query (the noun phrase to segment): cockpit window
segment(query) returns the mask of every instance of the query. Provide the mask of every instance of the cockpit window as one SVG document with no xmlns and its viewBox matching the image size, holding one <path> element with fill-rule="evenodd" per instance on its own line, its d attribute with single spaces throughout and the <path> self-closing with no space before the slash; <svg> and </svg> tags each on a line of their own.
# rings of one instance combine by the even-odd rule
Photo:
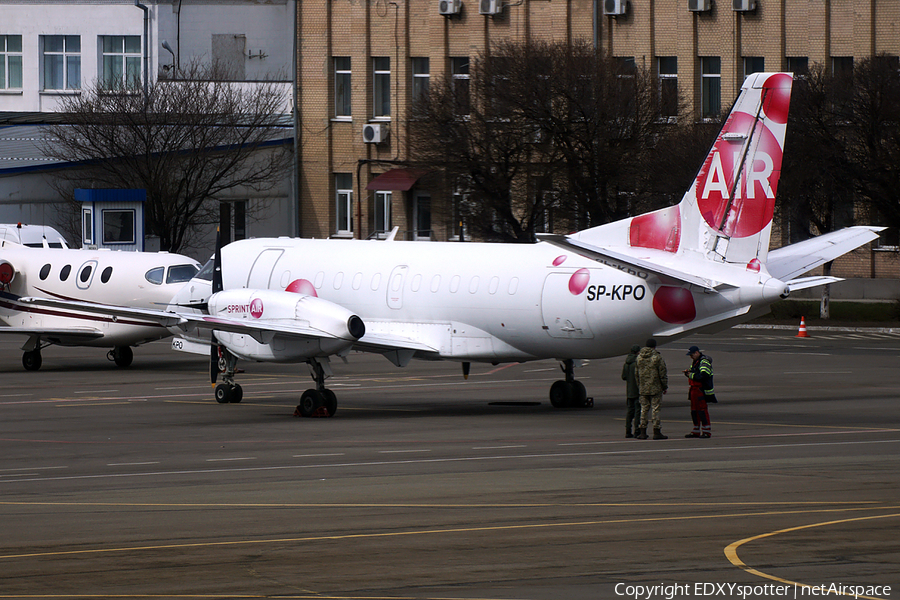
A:
<svg viewBox="0 0 900 600">
<path fill-rule="evenodd" d="M 196 275 L 198 270 L 196 266 L 191 264 L 185 264 L 183 265 L 178 265 L 170 266 L 168 272 L 166 280 L 166 284 L 180 283 L 184 283 L 189 281 Z"/>
<path fill-rule="evenodd" d="M 200 270 L 194 277 L 201 280 L 212 281 L 214 268 L 214 259 L 211 258 Z"/>
<path fill-rule="evenodd" d="M 164 267 L 158 267 L 150 270 L 145 274 L 145 278 L 152 284 L 160 285 L 162 284 L 165 270 Z"/>
</svg>

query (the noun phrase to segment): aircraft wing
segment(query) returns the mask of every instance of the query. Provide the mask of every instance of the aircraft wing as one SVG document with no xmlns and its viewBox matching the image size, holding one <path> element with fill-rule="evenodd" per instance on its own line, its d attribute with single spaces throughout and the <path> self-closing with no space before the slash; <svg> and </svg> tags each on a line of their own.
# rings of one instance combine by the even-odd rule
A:
<svg viewBox="0 0 900 600">
<path fill-rule="evenodd" d="M 878 232 L 882 231 L 884 227 L 854 226 L 770 251 L 766 263 L 770 275 L 790 284 L 792 279 L 878 238 Z M 824 281 L 821 283 L 808 285 L 803 287 L 810 287 L 831 282 Z M 792 290 L 803 288 L 791 285 Z"/>
<path fill-rule="evenodd" d="M 51 340 L 62 345 L 75 345 L 89 341 L 98 339 L 104 336 L 103 332 L 97 329 L 89 328 L 54 328 L 0 327 L 0 334 L 17 335 L 21 335 L 28 336 L 36 340 L 39 339 Z"/>
<path fill-rule="evenodd" d="M 555 245 L 590 259 L 621 270 L 635 269 L 653 274 L 661 278 L 665 282 L 676 282 L 680 284 L 688 284 L 702 287 L 710 291 L 714 291 L 722 286 L 723 282 L 718 282 L 647 260 L 605 248 L 599 247 L 576 240 L 564 235 L 552 234 L 536 234 L 539 240 Z"/>
</svg>

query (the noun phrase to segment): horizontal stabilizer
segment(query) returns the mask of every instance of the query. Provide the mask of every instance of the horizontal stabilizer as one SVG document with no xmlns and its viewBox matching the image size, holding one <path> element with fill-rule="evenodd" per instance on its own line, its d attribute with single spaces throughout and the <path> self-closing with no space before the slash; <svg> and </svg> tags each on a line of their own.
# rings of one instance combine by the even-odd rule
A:
<svg viewBox="0 0 900 600">
<path fill-rule="evenodd" d="M 878 238 L 878 232 L 882 231 L 884 227 L 856 226 L 843 229 L 770 251 L 766 265 L 770 275 L 785 282 L 791 280 Z"/>
<path fill-rule="evenodd" d="M 842 281 L 842 278 L 821 276 L 817 277 L 812 277 L 800 278 L 785 282 L 791 292 L 814 287 L 822 286 Z"/>
<path fill-rule="evenodd" d="M 701 287 L 709 291 L 715 291 L 723 282 L 718 282 L 656 263 L 651 261 L 582 242 L 563 235 L 549 234 L 536 234 L 539 240 L 552 244 L 608 266 L 624 271 L 644 272 L 658 276 L 665 283 L 689 284 Z M 649 252 L 645 248 L 642 252 Z"/>
</svg>

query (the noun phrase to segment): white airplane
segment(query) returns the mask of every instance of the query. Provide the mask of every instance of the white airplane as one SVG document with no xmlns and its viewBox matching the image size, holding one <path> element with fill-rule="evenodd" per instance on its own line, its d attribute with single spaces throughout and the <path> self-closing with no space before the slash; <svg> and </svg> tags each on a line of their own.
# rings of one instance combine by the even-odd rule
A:
<svg viewBox="0 0 900 600">
<path fill-rule="evenodd" d="M 108 307 L 115 314 L 155 319 L 181 335 L 173 348 L 209 353 L 209 340 L 200 333 L 212 332 L 211 379 L 215 385 L 218 402 L 240 402 L 243 390 L 234 380 L 236 361 L 308 362 L 316 386 L 302 393 L 297 411 L 304 416 L 335 414 L 337 396 L 325 386 L 332 356 L 345 358 L 352 349 L 380 353 L 401 368 L 416 359 L 460 361 L 465 375 L 472 360 L 494 363 L 560 359 L 565 376 L 550 387 L 550 401 L 556 407 L 588 405 L 586 387 L 573 376 L 578 360 L 618 356 L 651 335 L 665 342 L 696 332 L 722 329 L 766 312 L 769 305 L 795 290 L 840 281 L 831 277 L 799 277 L 806 272 L 878 237 L 878 227 L 854 227 L 768 252 L 792 83 L 791 74 L 760 73 L 750 76 L 690 189 L 678 205 L 568 235 L 547 235 L 533 245 L 360 240 L 252 239 L 227 244 L 173 299 L 167 311 L 125 311 Z"/>
<path fill-rule="evenodd" d="M 23 336 L 28 338 L 23 347 L 23 367 L 28 370 L 38 370 L 42 363 L 41 349 L 52 344 L 64 346 L 88 346 L 109 348 L 108 357 L 121 367 L 131 365 L 133 358 L 132 346 L 171 336 L 170 332 L 155 321 L 128 319 L 75 311 L 67 307 L 47 308 L 21 302 L 22 297 L 42 297 L 63 300 L 161 309 L 198 271 L 200 264 L 184 255 L 161 253 L 122 252 L 103 250 L 52 248 L 45 242 L 44 247 L 29 247 L 3 238 L 0 242 L 0 321 L 7 326 L 0 326 L 0 334 Z"/>
</svg>

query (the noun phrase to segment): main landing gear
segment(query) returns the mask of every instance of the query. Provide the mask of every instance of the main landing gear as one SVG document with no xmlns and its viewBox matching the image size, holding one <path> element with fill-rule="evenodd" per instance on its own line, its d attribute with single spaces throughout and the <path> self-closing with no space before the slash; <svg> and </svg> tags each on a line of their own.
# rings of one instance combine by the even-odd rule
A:
<svg viewBox="0 0 900 600">
<path fill-rule="evenodd" d="M 218 366 L 221 373 L 222 382 L 215 385 L 214 393 L 217 402 L 221 404 L 242 402 L 243 392 L 241 386 L 234 381 L 234 376 L 236 369 L 237 357 L 232 354 L 223 346 L 218 346 L 218 352 L 219 356 L 218 361 Z"/>
<path fill-rule="evenodd" d="M 337 401 L 335 393 L 325 387 L 325 378 L 332 376 L 327 358 L 323 359 L 312 358 L 308 362 L 311 374 L 316 384 L 316 388 L 306 390 L 302 395 L 294 416 L 309 417 L 332 417 L 337 411 Z"/>
<path fill-rule="evenodd" d="M 593 398 L 587 397 L 587 393 L 584 384 L 574 378 L 574 373 L 575 361 L 572 359 L 567 359 L 561 362 L 562 369 L 565 374 L 565 380 L 558 380 L 552 384 L 549 394 L 551 405 L 556 408 L 585 407 L 593 407 Z"/>
<path fill-rule="evenodd" d="M 130 366 L 133 361 L 133 352 L 131 348 L 127 346 L 118 346 L 108 352 L 107 357 L 109 360 L 114 361 L 117 366 L 122 368 Z"/>
<path fill-rule="evenodd" d="M 40 347 L 23 353 L 22 362 L 24 368 L 29 371 L 35 371 L 40 369 L 42 362 L 42 358 L 40 350 Z"/>
</svg>

